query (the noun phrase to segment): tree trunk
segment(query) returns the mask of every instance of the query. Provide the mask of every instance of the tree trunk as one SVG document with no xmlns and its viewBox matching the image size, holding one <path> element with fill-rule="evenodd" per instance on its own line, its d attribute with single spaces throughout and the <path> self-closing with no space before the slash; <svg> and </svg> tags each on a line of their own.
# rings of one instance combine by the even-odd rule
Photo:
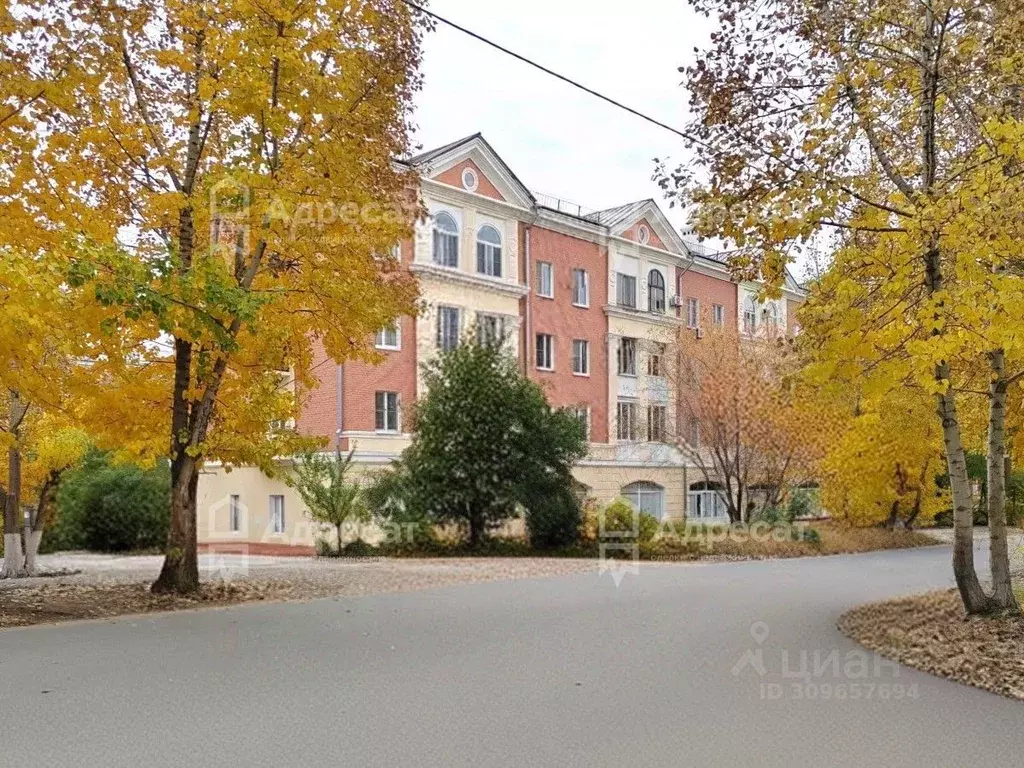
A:
<svg viewBox="0 0 1024 768">
<path fill-rule="evenodd" d="M 1005 415 L 1007 384 L 1005 373 L 1005 355 L 1003 349 L 990 352 L 991 378 L 989 393 L 989 415 L 987 473 L 987 508 L 990 539 L 990 561 L 993 589 L 993 610 L 1020 612 L 1012 588 L 1006 528 L 1006 515 L 1005 472 L 1006 468 Z"/>
<path fill-rule="evenodd" d="M 4 510 L 4 558 L 0 578 L 10 578 L 24 575 L 24 560 L 21 531 L 23 523 L 21 504 L 21 464 L 20 427 L 29 406 L 22 402 L 17 392 L 11 391 L 10 396 L 10 416 L 9 429 L 13 442 L 8 451 L 8 485 Z"/>
<path fill-rule="evenodd" d="M 938 396 L 949 475 L 954 507 L 954 529 L 953 568 L 956 581 L 967 614 L 987 613 L 990 609 L 991 601 L 982 588 L 975 569 L 973 554 L 973 514 L 970 488 L 953 392 L 948 388 Z M 946 380 L 947 376 L 943 375 L 941 380 Z"/>
<path fill-rule="evenodd" d="M 343 547 L 342 524 L 336 524 L 337 538 L 337 552 L 338 556 L 342 556 Z"/>
<path fill-rule="evenodd" d="M 199 586 L 197 535 L 197 490 L 199 473 L 195 461 L 185 455 L 181 460 L 172 462 L 171 471 L 171 517 L 165 559 L 160 575 L 151 588 L 154 593 L 176 593 L 185 594 L 197 591 Z"/>
</svg>

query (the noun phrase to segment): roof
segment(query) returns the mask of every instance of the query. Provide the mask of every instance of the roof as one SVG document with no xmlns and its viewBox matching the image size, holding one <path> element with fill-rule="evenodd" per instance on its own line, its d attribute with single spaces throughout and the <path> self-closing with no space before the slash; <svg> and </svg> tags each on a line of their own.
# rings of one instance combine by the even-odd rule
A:
<svg viewBox="0 0 1024 768">
<path fill-rule="evenodd" d="M 653 199 L 648 198 L 595 212 L 584 217 L 585 218 L 613 229 L 624 223 L 631 222 L 640 216 L 641 212 L 650 204 L 657 205 Z"/>
<path fill-rule="evenodd" d="M 482 134 L 478 132 L 445 145 L 424 152 L 408 158 L 404 162 L 410 165 L 420 165 L 426 163 L 435 158 L 474 140 L 479 139 L 483 140 Z"/>
</svg>

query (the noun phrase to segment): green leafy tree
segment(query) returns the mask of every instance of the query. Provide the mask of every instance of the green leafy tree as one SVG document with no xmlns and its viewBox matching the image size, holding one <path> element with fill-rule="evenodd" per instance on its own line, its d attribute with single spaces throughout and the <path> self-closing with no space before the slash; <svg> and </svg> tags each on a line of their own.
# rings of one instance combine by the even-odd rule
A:
<svg viewBox="0 0 1024 768">
<path fill-rule="evenodd" d="M 288 481 L 299 494 L 311 518 L 326 527 L 334 527 L 337 537 L 336 554 L 341 555 L 343 548 L 343 528 L 351 522 L 363 523 L 371 519 L 360 482 L 349 479 L 354 452 L 343 455 L 339 451 L 332 455 L 315 452 L 306 452 L 297 459 Z"/>
<path fill-rule="evenodd" d="M 525 378 L 503 343 L 477 344 L 468 340 L 456 348 L 443 353 L 425 365 L 423 371 L 427 392 L 413 413 L 414 439 L 393 471 L 401 475 L 406 514 L 427 516 L 436 523 L 453 523 L 466 526 L 472 547 L 480 545 L 489 531 L 516 516 L 521 508 L 529 509 L 555 497 L 574 503 L 561 505 L 562 511 L 574 516 L 578 528 L 579 510 L 572 497 L 572 464 L 586 454 L 582 426 L 572 414 L 550 408 L 541 387 Z"/>
</svg>

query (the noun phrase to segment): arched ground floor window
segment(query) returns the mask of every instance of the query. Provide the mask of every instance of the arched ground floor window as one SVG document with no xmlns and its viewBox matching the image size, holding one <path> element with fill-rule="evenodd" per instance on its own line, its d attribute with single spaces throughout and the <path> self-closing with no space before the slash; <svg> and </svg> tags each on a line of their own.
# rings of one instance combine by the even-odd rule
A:
<svg viewBox="0 0 1024 768">
<path fill-rule="evenodd" d="M 644 481 L 638 481 L 625 486 L 621 489 L 622 496 L 637 510 L 648 513 L 660 520 L 664 517 L 665 510 L 664 495 L 664 488 L 656 483 Z"/>
</svg>

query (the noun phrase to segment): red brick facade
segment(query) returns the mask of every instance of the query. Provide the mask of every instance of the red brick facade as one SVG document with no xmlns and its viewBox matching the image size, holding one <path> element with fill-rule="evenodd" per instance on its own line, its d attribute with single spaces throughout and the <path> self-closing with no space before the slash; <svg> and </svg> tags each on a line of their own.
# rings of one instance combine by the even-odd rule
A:
<svg viewBox="0 0 1024 768">
<path fill-rule="evenodd" d="M 540 297 L 535 290 L 528 299 L 531 303 L 532 338 L 528 339 L 531 355 L 526 362 L 529 377 L 543 385 L 553 406 L 590 406 L 591 437 L 592 442 L 608 442 L 608 416 L 607 319 L 604 313 L 608 289 L 606 249 L 600 245 L 536 226 L 529 228 L 532 270 L 535 281 L 539 262 L 552 263 L 554 270 L 554 298 Z M 535 355 L 535 336 L 542 333 L 551 334 L 555 339 L 555 371 L 537 370 Z M 586 270 L 589 284 L 589 306 L 584 308 L 573 304 L 573 269 Z M 573 373 L 573 340 L 587 340 L 589 347 L 589 375 L 584 376 Z"/>
<path fill-rule="evenodd" d="M 725 316 L 724 323 L 725 327 L 737 328 L 738 306 L 737 285 L 724 277 L 722 279 L 703 274 L 692 269 L 681 267 L 677 269 L 677 282 L 682 303 L 680 310 L 680 317 L 686 318 L 687 298 L 695 298 L 699 300 L 700 322 L 701 327 L 710 327 L 712 322 L 712 306 L 718 304 L 724 306 Z"/>
</svg>

